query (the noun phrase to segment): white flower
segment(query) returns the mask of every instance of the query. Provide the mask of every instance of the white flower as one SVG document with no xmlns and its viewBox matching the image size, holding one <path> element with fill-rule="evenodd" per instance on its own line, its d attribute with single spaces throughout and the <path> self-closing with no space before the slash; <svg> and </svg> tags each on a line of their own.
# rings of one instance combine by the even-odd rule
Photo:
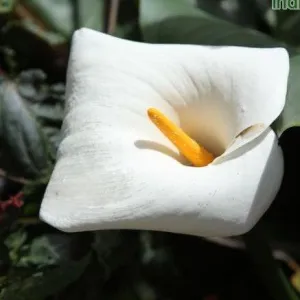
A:
<svg viewBox="0 0 300 300">
<path fill-rule="evenodd" d="M 283 174 L 283 158 L 276 136 L 269 126 L 280 115 L 285 103 L 289 65 L 288 53 L 282 48 L 265 49 L 234 47 L 215 47 L 188 45 L 154 45 L 123 40 L 87 29 L 81 29 L 74 34 L 67 78 L 67 104 L 63 130 L 64 138 L 59 148 L 57 162 L 42 203 L 40 216 L 44 221 L 61 230 L 68 232 L 107 229 L 146 229 L 205 236 L 225 236 L 241 234 L 251 229 L 271 204 L 280 186 Z M 147 116 L 147 110 L 151 107 L 157 108 L 208 149 L 219 156 L 207 167 L 193 167 L 185 165 L 176 148 L 151 122 Z"/>
</svg>

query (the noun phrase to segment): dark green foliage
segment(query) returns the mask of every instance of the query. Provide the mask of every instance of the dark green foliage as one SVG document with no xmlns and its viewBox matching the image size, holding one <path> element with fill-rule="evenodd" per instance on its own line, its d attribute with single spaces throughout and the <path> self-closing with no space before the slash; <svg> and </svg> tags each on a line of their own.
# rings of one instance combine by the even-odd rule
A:
<svg viewBox="0 0 300 300">
<path fill-rule="evenodd" d="M 297 174 L 299 158 L 299 129 L 288 129 L 299 125 L 300 117 L 300 11 L 272 11 L 269 0 L 120 0 L 116 23 L 111 33 L 122 38 L 153 43 L 172 43 L 214 45 L 234 45 L 254 47 L 286 47 L 291 55 L 291 67 L 287 104 L 282 114 L 273 126 L 280 138 L 286 161 L 286 171 L 283 186 L 273 206 L 262 222 L 267 231 L 271 247 L 254 232 L 244 237 L 252 260 L 248 256 L 242 239 L 237 239 L 231 247 L 220 246 L 224 241 L 209 241 L 195 237 L 154 232 L 110 231 L 67 234 L 57 231 L 40 221 L 38 217 L 40 204 L 54 165 L 56 152 L 61 139 L 60 130 L 64 115 L 65 78 L 71 37 L 74 30 L 83 26 L 103 31 L 108 30 L 113 0 L 29 0 L 19 1 L 0 1 L 0 272 L 0 300 L 92 300 L 101 299 L 124 300 L 164 300 L 273 299 L 299 299 L 296 290 L 300 291 L 300 286 L 293 282 L 294 290 L 289 283 L 289 276 L 300 271 L 292 267 L 293 259 L 300 260 L 298 212 L 300 208 L 297 199 L 298 183 Z M 272 257 L 272 252 L 280 263 L 281 269 Z M 17 206 L 20 201 L 24 202 L 22 207 Z"/>
</svg>

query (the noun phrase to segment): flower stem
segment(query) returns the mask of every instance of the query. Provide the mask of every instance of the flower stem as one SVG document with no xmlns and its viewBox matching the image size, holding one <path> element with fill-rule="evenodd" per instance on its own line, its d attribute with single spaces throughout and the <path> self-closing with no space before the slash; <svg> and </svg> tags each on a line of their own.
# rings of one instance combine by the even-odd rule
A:
<svg viewBox="0 0 300 300">
<path fill-rule="evenodd" d="M 268 243 L 261 225 L 261 223 L 253 228 L 250 232 L 244 235 L 244 241 L 245 241 L 247 250 L 252 258 L 252 259 L 262 281 L 271 296 L 276 300 L 300 300 L 300 299 L 296 292 L 293 288 L 280 267 L 277 262 L 274 258 L 270 247 Z"/>
</svg>

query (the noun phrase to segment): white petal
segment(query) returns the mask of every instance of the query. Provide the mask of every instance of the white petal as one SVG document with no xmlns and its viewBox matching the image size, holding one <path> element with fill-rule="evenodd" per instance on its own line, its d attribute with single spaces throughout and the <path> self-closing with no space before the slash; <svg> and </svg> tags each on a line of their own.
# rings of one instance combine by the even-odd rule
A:
<svg viewBox="0 0 300 300">
<path fill-rule="evenodd" d="M 122 158 L 121 150 L 118 157 L 104 156 L 106 146 L 94 136 L 93 142 L 86 144 L 79 135 L 77 141 L 68 140 L 68 143 L 76 145 L 73 153 L 64 153 L 59 160 L 52 177 L 41 207 L 41 218 L 48 223 L 65 232 L 107 229 L 141 229 L 165 231 L 203 236 L 227 236 L 241 234 L 249 230 L 256 223 L 272 202 L 279 188 L 283 173 L 283 162 L 281 150 L 277 144 L 277 139 L 273 131 L 268 130 L 258 138 L 259 143 L 253 142 L 250 149 L 243 155 L 227 161 L 222 164 L 214 165 L 204 168 L 196 168 L 180 165 L 172 160 L 162 156 L 158 152 L 147 150 L 136 150 Z M 65 143 L 62 149 L 70 147 Z"/>
<path fill-rule="evenodd" d="M 289 69 L 289 61 L 287 51 L 282 48 L 263 49 L 236 47 L 214 47 L 187 45 L 157 45 L 133 42 L 116 38 L 94 31 L 86 29 L 81 29 L 74 34 L 71 56 L 69 66 L 69 73 L 68 100 L 70 108 L 89 103 L 96 105 L 131 111 L 144 117 L 146 110 L 150 105 L 160 109 L 192 136 L 206 146 L 210 150 L 219 154 L 225 151 L 230 152 L 255 138 L 260 134 L 278 117 L 284 106 L 287 87 L 287 81 Z M 235 141 L 240 133 L 252 126 L 257 130 L 248 130 L 247 134 Z"/>
<path fill-rule="evenodd" d="M 282 172 L 282 156 L 274 133 L 266 128 L 279 114 L 284 103 L 288 66 L 287 54 L 284 49 L 254 49 L 231 47 L 211 47 L 172 45 L 151 45 L 124 41 L 89 30 L 83 29 L 74 35 L 67 80 L 67 111 L 63 128 L 64 138 L 60 146 L 57 162 L 43 201 L 40 214 L 42 219 L 61 230 L 72 231 L 117 228 L 152 229 L 199 235 L 224 235 L 239 234 L 250 228 L 263 213 L 273 199 L 281 182 Z M 182 165 L 177 161 L 182 161 L 175 149 L 151 123 L 146 116 L 146 109 L 155 106 L 192 134 L 209 141 L 208 146 L 221 149 L 226 147 L 243 130 L 249 126 L 262 123 L 266 132 L 249 143 L 256 135 L 251 136 L 242 150 L 243 155 L 237 151 L 229 155 L 230 160 L 204 168 L 193 168 Z"/>
</svg>

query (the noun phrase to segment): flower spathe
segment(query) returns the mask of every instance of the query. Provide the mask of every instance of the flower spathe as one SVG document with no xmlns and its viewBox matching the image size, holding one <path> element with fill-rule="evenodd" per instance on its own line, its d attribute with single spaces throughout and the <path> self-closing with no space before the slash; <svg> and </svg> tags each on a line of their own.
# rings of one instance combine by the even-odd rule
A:
<svg viewBox="0 0 300 300">
<path fill-rule="evenodd" d="M 288 53 L 282 48 L 263 49 L 236 47 L 215 47 L 188 45 L 156 45 L 123 40 L 88 29 L 82 29 L 74 33 L 67 77 L 66 112 L 62 131 L 64 137 L 59 148 L 56 164 L 44 197 L 40 212 L 41 219 L 58 229 L 69 232 L 108 229 L 140 229 L 164 231 L 202 236 L 227 236 L 241 234 L 251 229 L 271 204 L 280 186 L 283 174 L 283 158 L 275 133 L 268 127 L 280 115 L 285 103 L 289 65 Z M 193 167 L 186 165 L 175 147 L 148 121 L 147 110 L 154 106 L 218 157 L 206 167 Z"/>
</svg>

